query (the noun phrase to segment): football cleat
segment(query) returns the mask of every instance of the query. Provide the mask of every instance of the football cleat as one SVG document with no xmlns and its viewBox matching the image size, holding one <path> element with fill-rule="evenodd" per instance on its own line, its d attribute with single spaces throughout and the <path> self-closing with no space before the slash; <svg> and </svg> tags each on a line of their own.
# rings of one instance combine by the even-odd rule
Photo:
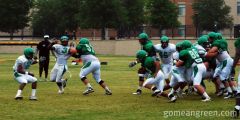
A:
<svg viewBox="0 0 240 120">
<path fill-rule="evenodd" d="M 37 101 L 37 97 L 35 96 L 30 96 L 29 100 Z"/>
<path fill-rule="evenodd" d="M 19 95 L 15 97 L 15 100 L 22 100 L 24 98 L 20 95 Z"/>
<path fill-rule="evenodd" d="M 232 93 L 228 93 L 224 98 L 225 99 L 233 98 L 233 94 Z"/>
<path fill-rule="evenodd" d="M 64 89 L 60 90 L 58 90 L 58 94 L 63 94 L 64 93 Z"/>
<path fill-rule="evenodd" d="M 201 101 L 206 102 L 212 101 L 211 100 L 211 98 L 205 98 L 205 99 Z"/>
<path fill-rule="evenodd" d="M 154 97 L 161 93 L 161 90 L 155 90 L 151 96 Z"/>
<path fill-rule="evenodd" d="M 105 90 L 105 94 L 108 95 L 112 95 L 112 94 L 111 90 Z"/>
<path fill-rule="evenodd" d="M 132 94 L 137 95 L 141 95 L 142 94 L 142 90 L 138 89 L 137 90 L 135 93 Z"/>
<path fill-rule="evenodd" d="M 232 115 L 233 118 L 237 119 L 239 116 L 239 109 L 237 109 L 237 106 L 235 106 L 234 111 Z"/>
<path fill-rule="evenodd" d="M 90 93 L 94 92 L 93 88 L 89 87 L 90 88 L 86 88 L 88 89 L 84 91 L 83 94 L 84 95 L 88 95 Z"/>
<path fill-rule="evenodd" d="M 171 103 L 172 102 L 176 102 L 177 98 L 177 97 L 172 94 L 169 94 L 168 97 Z"/>
</svg>

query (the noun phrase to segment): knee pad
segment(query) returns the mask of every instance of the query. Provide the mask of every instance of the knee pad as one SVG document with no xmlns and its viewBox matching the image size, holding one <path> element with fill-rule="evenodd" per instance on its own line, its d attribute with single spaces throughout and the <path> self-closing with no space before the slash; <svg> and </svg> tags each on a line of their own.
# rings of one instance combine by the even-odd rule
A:
<svg viewBox="0 0 240 120">
<path fill-rule="evenodd" d="M 103 79 L 102 81 L 101 79 L 99 83 L 100 85 L 104 83 Z"/>
<path fill-rule="evenodd" d="M 87 79 L 86 77 L 82 77 L 81 80 L 83 81 Z"/>
</svg>

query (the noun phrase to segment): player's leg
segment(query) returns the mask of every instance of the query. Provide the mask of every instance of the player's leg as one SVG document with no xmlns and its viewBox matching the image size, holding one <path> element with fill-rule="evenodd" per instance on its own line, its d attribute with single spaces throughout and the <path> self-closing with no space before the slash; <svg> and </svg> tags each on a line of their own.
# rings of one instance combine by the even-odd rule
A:
<svg viewBox="0 0 240 120">
<path fill-rule="evenodd" d="M 206 92 L 203 86 L 200 85 L 200 84 L 202 80 L 202 75 L 203 77 L 206 72 L 206 66 L 205 68 L 204 64 L 199 64 L 193 68 L 193 78 L 194 76 L 193 80 L 193 84 L 196 89 L 197 89 L 198 93 L 199 93 L 206 99 L 202 100 L 205 102 L 208 101 L 212 100 L 211 99 Z"/>
<path fill-rule="evenodd" d="M 106 85 L 105 80 L 104 82 L 101 78 L 100 69 L 100 62 L 96 61 L 94 61 L 93 63 L 92 61 L 92 66 L 94 71 L 92 72 L 93 76 L 96 81 L 101 87 L 105 89 L 105 94 L 108 95 L 112 95 L 112 93 L 108 86 Z"/>
<path fill-rule="evenodd" d="M 19 85 L 19 87 L 17 91 L 17 93 L 15 97 L 16 100 L 20 100 L 23 99 L 22 94 L 22 92 L 27 83 L 27 81 L 25 77 L 25 75 L 21 74 L 23 75 L 21 75 L 17 77 L 15 77 L 15 80 L 18 81 Z M 16 72 L 15 74 L 17 74 Z"/>
<path fill-rule="evenodd" d="M 59 94 L 63 94 L 64 93 L 64 89 L 63 84 L 62 77 L 65 73 L 67 70 L 67 66 L 66 65 L 62 65 L 58 67 L 58 70 L 56 78 L 56 83 L 59 89 L 58 92 Z"/>
<path fill-rule="evenodd" d="M 229 77 L 231 72 L 232 60 L 233 59 L 228 59 L 222 62 L 222 68 L 220 76 L 219 74 L 220 79 L 223 83 L 225 87 L 226 88 L 228 93 L 227 94 L 224 98 L 225 99 L 231 98 L 233 96 L 233 92 L 231 86 L 230 87 L 228 79 Z"/>
<path fill-rule="evenodd" d="M 144 78 L 146 73 L 146 69 L 144 67 L 140 67 L 142 68 L 139 68 L 138 73 L 139 78 L 138 82 L 139 80 L 138 84 L 138 88 L 135 93 L 132 94 L 135 94 L 139 95 L 143 92 L 142 91 L 144 80 Z"/>
<path fill-rule="evenodd" d="M 27 78 L 28 83 L 32 83 L 32 90 L 31 95 L 29 99 L 30 100 L 37 100 L 36 94 L 37 84 L 37 78 L 34 77 L 29 75 L 26 75 L 26 80 Z"/>
<path fill-rule="evenodd" d="M 89 63 L 85 63 L 81 69 L 80 74 L 79 72 L 79 76 L 81 80 L 87 88 L 86 89 L 83 93 L 83 95 L 86 95 L 90 93 L 94 92 L 93 88 L 89 82 L 88 78 L 87 80 L 87 75 L 93 71 L 94 70 L 92 66 L 92 62 L 87 62 Z"/>
<path fill-rule="evenodd" d="M 168 84 L 170 83 L 169 76 L 172 70 L 172 64 L 162 64 L 162 70 L 164 74 L 164 78 L 167 85 Z"/>
<path fill-rule="evenodd" d="M 232 117 L 238 118 L 239 117 L 240 105 L 240 73 L 238 76 L 238 85 L 236 97 L 236 101 L 235 105 L 234 110 L 235 111 L 233 115 L 235 115 Z"/>
<path fill-rule="evenodd" d="M 52 82 L 56 82 L 56 79 L 58 71 L 58 65 L 56 63 L 50 73 L 50 81 Z"/>
</svg>

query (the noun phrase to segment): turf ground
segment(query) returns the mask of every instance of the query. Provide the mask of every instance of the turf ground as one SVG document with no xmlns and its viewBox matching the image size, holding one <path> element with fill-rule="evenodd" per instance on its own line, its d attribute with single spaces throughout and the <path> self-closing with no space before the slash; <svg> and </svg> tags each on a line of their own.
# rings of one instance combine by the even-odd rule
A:
<svg viewBox="0 0 240 120">
<path fill-rule="evenodd" d="M 200 101 L 200 96 L 196 95 L 187 96 L 185 95 L 183 99 L 178 99 L 176 103 L 168 103 L 168 99 L 161 97 L 159 98 L 151 97 L 151 92 L 146 89 L 143 90 L 143 94 L 141 96 L 133 95 L 131 94 L 136 90 L 138 82 L 138 78 L 136 73 L 139 66 L 132 68 L 128 68 L 128 63 L 134 59 L 134 57 L 116 56 L 100 56 L 100 61 L 104 61 L 108 62 L 108 65 L 102 65 L 101 70 L 102 78 L 108 85 L 114 94 L 111 96 L 104 95 L 104 91 L 89 75 L 88 77 L 94 88 L 95 92 L 87 96 L 83 96 L 82 93 L 85 89 L 85 87 L 78 77 L 81 65 L 72 66 L 69 59 L 69 70 L 72 74 L 72 78 L 68 82 L 67 86 L 65 89 L 65 93 L 61 95 L 57 94 L 57 87 L 55 83 L 49 82 L 38 82 L 38 86 L 37 93 L 38 101 L 30 101 L 28 100 L 31 90 L 30 83 L 26 86 L 23 92 L 24 99 L 20 101 L 13 100 L 18 88 L 18 83 L 13 78 L 12 66 L 19 54 L 0 54 L 0 119 L 3 120 L 68 120 L 157 120 L 168 119 L 191 120 L 195 119 L 204 120 L 212 119 L 223 120 L 231 119 L 229 112 L 234 109 L 235 99 L 225 100 L 221 97 L 216 97 L 214 94 L 214 87 L 211 82 L 205 81 L 207 85 L 207 91 L 214 101 L 205 103 Z M 38 76 L 38 64 L 31 66 L 31 70 Z M 50 71 L 54 64 L 53 58 L 51 59 L 49 71 Z"/>
</svg>

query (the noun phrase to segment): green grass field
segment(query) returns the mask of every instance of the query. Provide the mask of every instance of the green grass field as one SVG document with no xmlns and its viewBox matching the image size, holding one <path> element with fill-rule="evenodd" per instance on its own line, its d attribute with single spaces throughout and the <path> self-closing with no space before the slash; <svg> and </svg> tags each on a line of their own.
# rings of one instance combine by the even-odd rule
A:
<svg viewBox="0 0 240 120">
<path fill-rule="evenodd" d="M 132 92 L 135 92 L 138 82 L 137 70 L 139 66 L 132 68 L 128 68 L 128 63 L 134 59 L 134 57 L 116 56 L 99 56 L 100 61 L 107 61 L 109 65 L 102 65 L 101 70 L 102 78 L 108 85 L 114 94 L 111 96 L 104 95 L 104 90 L 93 80 L 91 75 L 88 76 L 92 85 L 93 85 L 95 92 L 87 96 L 83 96 L 82 93 L 85 89 L 85 87 L 78 77 L 80 71 L 81 65 L 73 66 L 70 64 L 71 58 L 69 61 L 69 70 L 72 74 L 72 78 L 69 80 L 64 94 L 60 95 L 57 92 L 57 87 L 55 83 L 49 82 L 38 82 L 38 86 L 37 93 L 38 101 L 30 101 L 28 100 L 31 90 L 31 85 L 29 84 L 26 86 L 23 92 L 24 99 L 21 101 L 14 100 L 15 95 L 18 88 L 18 83 L 13 78 L 12 66 L 19 54 L 0 54 L 0 112 L 0 119 L 3 120 L 61 120 L 148 120 L 174 119 L 185 120 L 187 119 L 192 120 L 197 118 L 204 120 L 211 119 L 224 120 L 231 119 L 227 112 L 233 110 L 235 99 L 225 100 L 221 97 L 216 97 L 214 94 L 214 85 L 206 80 L 207 87 L 207 91 L 214 101 L 205 103 L 200 101 L 200 96 L 196 95 L 186 96 L 183 98 L 177 100 L 176 103 L 168 103 L 167 99 L 163 97 L 158 98 L 152 97 L 150 90 L 144 89 L 141 96 L 132 95 Z M 194 111 L 191 115 L 182 113 L 183 115 L 180 114 L 173 116 L 171 112 L 167 113 L 167 111 L 176 111 L 185 112 Z M 31 66 L 31 70 L 38 76 L 38 64 Z M 54 64 L 53 58 L 50 64 L 49 72 Z M 217 112 L 218 115 L 207 113 L 202 112 Z M 222 114 L 221 111 L 228 111 Z"/>
</svg>

